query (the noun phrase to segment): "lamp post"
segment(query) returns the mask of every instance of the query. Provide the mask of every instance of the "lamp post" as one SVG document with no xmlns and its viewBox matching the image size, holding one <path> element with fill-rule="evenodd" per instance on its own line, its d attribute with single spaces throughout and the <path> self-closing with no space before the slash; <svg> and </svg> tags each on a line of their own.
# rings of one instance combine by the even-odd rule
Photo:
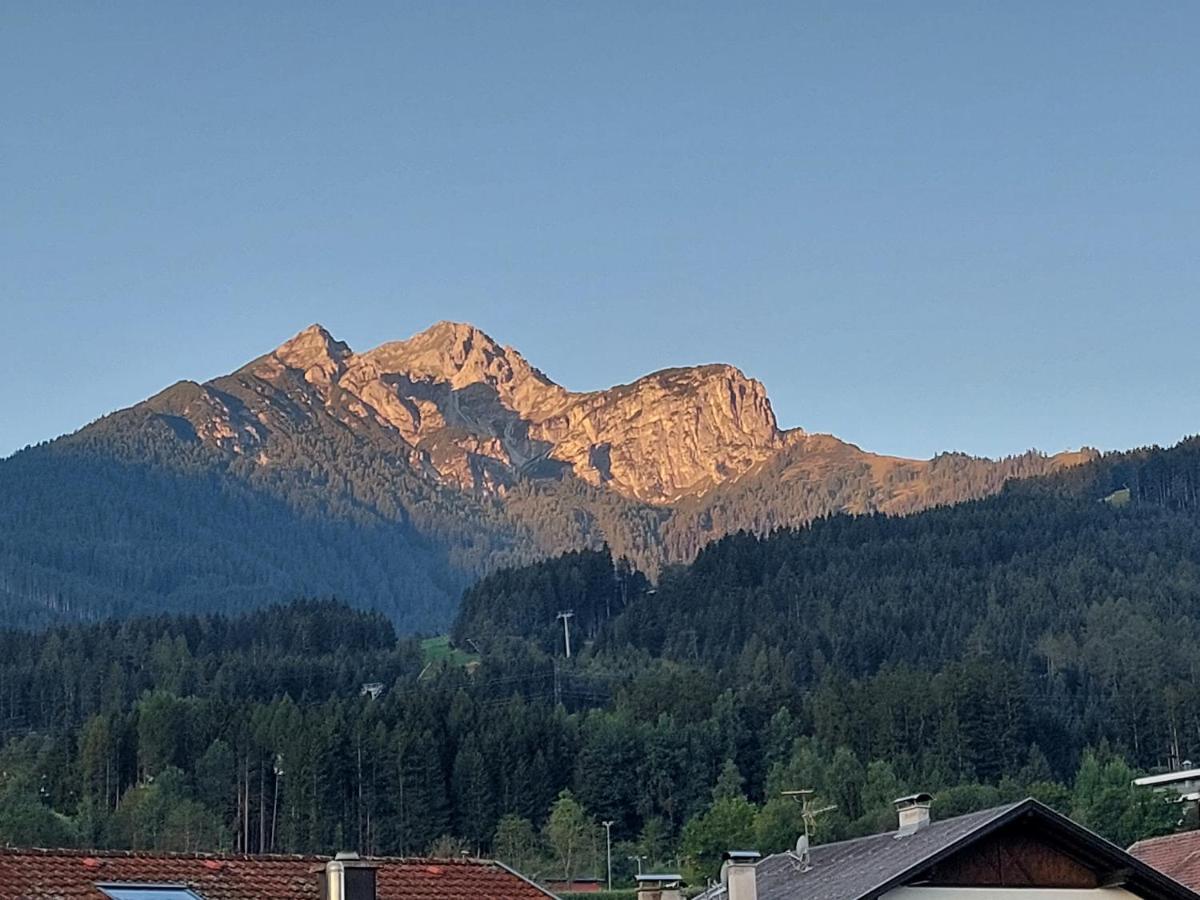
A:
<svg viewBox="0 0 1200 900">
<path fill-rule="evenodd" d="M 611 828 L 615 821 L 604 821 L 602 823 L 606 832 L 606 849 L 607 871 L 607 890 L 612 892 L 612 868 L 611 845 Z"/>
</svg>

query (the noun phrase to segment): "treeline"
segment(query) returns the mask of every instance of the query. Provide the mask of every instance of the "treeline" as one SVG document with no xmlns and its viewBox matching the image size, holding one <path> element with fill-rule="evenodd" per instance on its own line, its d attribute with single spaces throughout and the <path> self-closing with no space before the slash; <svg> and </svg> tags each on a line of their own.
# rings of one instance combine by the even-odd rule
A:
<svg viewBox="0 0 1200 900">
<path fill-rule="evenodd" d="M 650 582 L 625 559 L 614 562 L 607 549 L 598 551 L 578 551 L 522 568 L 502 570 L 486 577 L 465 592 L 451 635 L 460 646 L 477 645 L 480 639 L 492 646 L 505 637 L 514 637 L 534 644 L 541 652 L 552 653 L 557 648 L 564 650 L 567 633 L 573 634 L 576 647 L 580 649 L 596 640 L 604 626 L 624 611 L 629 604 L 652 590 Z M 564 629 L 559 614 L 569 614 L 570 621 Z"/>
</svg>

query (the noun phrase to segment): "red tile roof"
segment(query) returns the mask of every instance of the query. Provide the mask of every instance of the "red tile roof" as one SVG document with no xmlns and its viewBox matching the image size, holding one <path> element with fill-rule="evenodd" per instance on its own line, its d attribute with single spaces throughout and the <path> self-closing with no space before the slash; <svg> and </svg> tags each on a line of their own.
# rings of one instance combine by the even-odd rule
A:
<svg viewBox="0 0 1200 900">
<path fill-rule="evenodd" d="M 1133 856 L 1193 890 L 1200 891 L 1200 831 L 1190 831 L 1141 841 L 1130 847 L 1129 851 Z"/>
<path fill-rule="evenodd" d="M 0 900 L 108 900 L 95 885 L 115 883 L 186 886 L 206 900 L 318 900 L 318 877 L 327 859 L 315 856 L 281 855 L 259 856 L 149 853 L 136 852 L 0 849 Z M 496 862 L 477 860 L 455 860 L 375 858 L 369 860 L 377 865 L 377 900 L 543 900 L 554 896 Z"/>
</svg>

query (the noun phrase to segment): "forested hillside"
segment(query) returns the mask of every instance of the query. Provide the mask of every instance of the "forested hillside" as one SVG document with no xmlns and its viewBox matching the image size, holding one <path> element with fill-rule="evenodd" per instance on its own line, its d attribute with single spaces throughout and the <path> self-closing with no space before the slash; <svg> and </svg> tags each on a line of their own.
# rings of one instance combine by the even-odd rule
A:
<svg viewBox="0 0 1200 900">
<path fill-rule="evenodd" d="M 565 871 L 555 843 L 564 836 L 603 847 L 598 821 L 612 820 L 620 858 L 636 853 L 700 876 L 713 872 L 718 852 L 736 844 L 775 850 L 792 843 L 801 825 L 780 790 L 810 786 L 839 808 L 822 819 L 817 839 L 828 840 L 886 827 L 892 798 L 911 789 L 932 790 L 941 816 L 1033 793 L 1120 842 L 1173 827 L 1176 810 L 1130 787 L 1136 771 L 1175 764 L 1200 752 L 1200 525 L 1193 487 L 1200 483 L 1200 445 L 1187 441 L 1175 449 L 1111 456 L 1064 476 L 1019 482 L 991 499 L 904 516 L 835 517 L 767 537 L 731 536 L 704 550 L 693 564 L 667 570 L 657 584 L 604 550 L 586 551 L 489 576 L 467 592 L 453 633 L 460 652 L 449 656 L 397 635 L 386 618 L 326 602 L 277 607 L 243 619 L 161 617 L 0 636 L 0 724 L 7 738 L 0 760 L 0 841 L 114 846 L 326 850 L 346 845 L 373 852 L 491 851 L 537 874 Z M 574 657 L 564 660 L 558 611 L 573 610 Z M 385 686 L 377 700 L 360 692 L 368 681 Z"/>
<path fill-rule="evenodd" d="M 1200 665 L 1200 441 L 1192 439 L 1173 448 L 1116 454 L 1049 478 L 1014 482 L 997 497 L 906 516 L 836 516 L 766 538 L 732 535 L 702 550 L 693 565 L 667 570 L 653 591 L 624 589 L 627 575 L 605 580 L 574 558 L 490 577 L 467 593 L 455 635 L 523 633 L 549 652 L 558 636 L 551 619 L 554 608 L 621 609 L 599 630 L 591 650 L 596 659 L 622 659 L 632 651 L 716 673 L 721 685 L 759 687 L 769 709 L 799 698 L 825 739 L 852 747 L 861 757 L 910 761 L 919 769 L 993 778 L 1017 768 L 1034 739 L 1059 773 L 1072 769 L 1083 747 L 1107 741 L 1141 766 L 1162 765 L 1193 757 L 1200 748 L 1200 691 L 1195 678 Z M 992 709 L 977 721 L 957 707 Z M 595 585 L 594 594 L 572 601 L 583 585 Z"/>
</svg>

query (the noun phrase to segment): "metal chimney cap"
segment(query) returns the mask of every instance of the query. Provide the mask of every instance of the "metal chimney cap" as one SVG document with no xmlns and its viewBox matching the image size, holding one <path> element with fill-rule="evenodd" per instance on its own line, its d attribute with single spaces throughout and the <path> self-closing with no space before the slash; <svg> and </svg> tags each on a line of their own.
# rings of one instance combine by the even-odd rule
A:
<svg viewBox="0 0 1200 900">
<path fill-rule="evenodd" d="M 914 806 L 929 805 L 933 802 L 933 796 L 925 792 L 920 792 L 913 794 L 898 798 L 892 802 L 898 808 Z"/>
<path fill-rule="evenodd" d="M 326 865 L 327 870 L 339 868 L 344 869 L 350 868 L 357 869 L 374 869 L 380 867 L 377 862 L 361 857 L 356 851 L 339 851 Z"/>
<path fill-rule="evenodd" d="M 734 864 L 744 864 L 757 862 L 761 858 L 761 854 L 756 851 L 726 851 L 723 855 L 722 859 Z"/>
</svg>

